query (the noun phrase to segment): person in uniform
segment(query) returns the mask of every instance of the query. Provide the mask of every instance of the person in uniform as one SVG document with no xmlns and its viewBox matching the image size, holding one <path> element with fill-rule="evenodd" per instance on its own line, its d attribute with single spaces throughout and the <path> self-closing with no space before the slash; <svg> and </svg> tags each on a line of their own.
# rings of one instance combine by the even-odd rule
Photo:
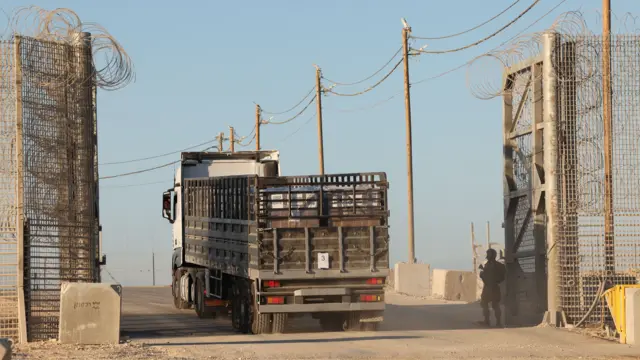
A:
<svg viewBox="0 0 640 360">
<path fill-rule="evenodd" d="M 489 306 L 493 307 L 497 327 L 502 327 L 501 316 L 501 310 L 500 306 L 501 296 L 500 284 L 505 280 L 506 270 L 505 266 L 496 260 L 497 256 L 497 252 L 493 249 L 489 248 L 486 253 L 487 262 L 479 267 L 481 271 L 480 276 L 483 282 L 483 286 L 480 303 L 483 311 L 484 320 L 483 324 L 490 327 L 490 313 Z"/>
</svg>

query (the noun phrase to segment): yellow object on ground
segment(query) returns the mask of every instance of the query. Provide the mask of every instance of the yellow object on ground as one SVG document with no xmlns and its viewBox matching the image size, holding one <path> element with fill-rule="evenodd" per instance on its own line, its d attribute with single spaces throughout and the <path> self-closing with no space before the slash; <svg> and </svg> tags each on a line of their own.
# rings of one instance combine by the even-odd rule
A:
<svg viewBox="0 0 640 360">
<path fill-rule="evenodd" d="M 620 342 L 626 345 L 626 289 L 631 288 L 640 288 L 640 284 L 635 284 L 633 285 L 617 285 L 607 290 L 603 294 L 613 319 L 616 329 L 620 336 Z"/>
</svg>

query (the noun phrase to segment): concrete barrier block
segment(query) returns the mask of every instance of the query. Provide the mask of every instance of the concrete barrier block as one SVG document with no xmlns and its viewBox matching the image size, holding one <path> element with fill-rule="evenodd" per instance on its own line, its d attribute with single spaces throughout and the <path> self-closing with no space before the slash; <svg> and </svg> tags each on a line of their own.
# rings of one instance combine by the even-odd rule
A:
<svg viewBox="0 0 640 360">
<path fill-rule="evenodd" d="M 471 302 L 476 301 L 478 296 L 477 279 L 477 275 L 470 271 L 458 271 L 438 269 L 433 269 L 432 291 L 432 295 L 447 300 Z"/>
<path fill-rule="evenodd" d="M 91 283 L 63 283 L 61 287 L 61 294 L 59 334 L 59 341 L 63 344 L 118 344 L 120 340 L 120 331 L 122 287 L 118 285 Z"/>
<path fill-rule="evenodd" d="M 625 291 L 625 321 L 626 343 L 632 345 L 640 344 L 640 288 L 627 288 Z"/>
<path fill-rule="evenodd" d="M 414 296 L 429 296 L 431 288 L 430 285 L 430 264 L 420 264 L 396 263 L 394 270 L 394 290 L 398 293 Z"/>
<path fill-rule="evenodd" d="M 386 281 L 386 284 L 392 288 L 394 288 L 395 280 L 394 268 L 390 268 L 389 271 Z"/>
</svg>

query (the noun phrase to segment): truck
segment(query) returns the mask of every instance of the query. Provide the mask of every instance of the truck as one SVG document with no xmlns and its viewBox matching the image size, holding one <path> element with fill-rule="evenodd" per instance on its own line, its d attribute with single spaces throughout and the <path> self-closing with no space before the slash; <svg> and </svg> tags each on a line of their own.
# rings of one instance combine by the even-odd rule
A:
<svg viewBox="0 0 640 360">
<path fill-rule="evenodd" d="M 233 328 L 242 333 L 264 334 L 285 332 L 289 319 L 306 315 L 318 320 L 325 331 L 375 331 L 383 320 L 385 305 L 385 285 L 389 270 L 389 213 L 387 199 L 388 184 L 385 172 L 288 176 L 281 176 L 279 152 L 274 150 L 233 152 L 183 152 L 175 174 L 173 187 L 163 193 L 162 216 L 171 223 L 173 244 L 172 265 L 172 293 L 175 307 L 179 309 L 194 309 L 199 318 L 230 317 Z"/>
</svg>

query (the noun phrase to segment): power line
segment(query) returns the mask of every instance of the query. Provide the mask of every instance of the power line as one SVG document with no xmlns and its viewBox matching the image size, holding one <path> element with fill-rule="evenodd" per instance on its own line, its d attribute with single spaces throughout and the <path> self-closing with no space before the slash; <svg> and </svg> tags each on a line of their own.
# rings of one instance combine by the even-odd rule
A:
<svg viewBox="0 0 640 360">
<path fill-rule="evenodd" d="M 423 40 L 439 40 L 451 38 L 466 34 L 471 32 L 493 21 L 505 13 L 512 8 L 522 0 L 517 0 L 502 11 L 496 15 L 480 24 L 469 29 L 456 33 L 448 35 L 436 37 L 418 37 L 412 36 L 412 38 Z"/>
<path fill-rule="evenodd" d="M 383 70 L 399 55 L 402 50 L 401 46 L 392 57 L 380 68 L 374 73 L 368 77 L 359 81 L 351 83 L 342 83 L 331 80 L 323 76 L 324 79 L 336 85 L 345 86 L 350 86 L 359 84 L 369 80 L 380 73 Z"/>
<path fill-rule="evenodd" d="M 166 181 L 156 181 L 154 182 L 150 182 L 134 184 L 120 185 L 114 185 L 100 186 L 100 189 L 111 188 L 121 188 L 136 187 L 150 185 L 160 184 L 164 184 L 168 182 Z"/>
<path fill-rule="evenodd" d="M 433 50 L 435 51 L 428 50 L 416 49 L 416 51 L 420 53 L 435 54 L 441 54 L 457 52 L 465 50 L 476 46 L 481 44 L 494 37 L 514 24 L 540 2 L 540 0 L 535 0 L 529 7 L 522 12 L 514 19 L 495 32 L 482 39 L 475 42 L 462 47 L 446 50 Z"/>
<path fill-rule="evenodd" d="M 172 162 L 153 167 L 140 170 L 113 175 L 101 177 L 98 179 L 103 180 L 115 178 L 127 176 L 134 175 L 147 172 L 152 171 L 170 166 L 181 162 L 181 160 L 176 160 L 178 161 L 172 161 Z M 209 147 L 204 149 L 201 151 L 206 151 L 215 148 L 217 148 L 217 146 L 211 146 Z"/>
<path fill-rule="evenodd" d="M 167 167 L 176 164 L 180 162 L 180 160 L 176 160 L 178 161 L 175 161 L 154 167 L 136 171 L 124 173 L 108 176 L 101 177 L 98 179 L 102 180 L 114 178 L 127 176 L 134 175 L 159 169 Z"/>
<path fill-rule="evenodd" d="M 158 155 L 148 157 L 129 160 L 112 162 L 104 163 L 99 164 L 99 166 L 114 165 L 119 164 L 123 164 L 136 162 L 150 160 L 175 154 L 179 153 L 199 147 L 213 143 L 217 140 L 215 138 L 214 140 L 210 140 L 197 145 L 182 149 L 183 150 L 174 151 Z"/>
<path fill-rule="evenodd" d="M 389 76 L 398 69 L 399 65 L 402 64 L 403 60 L 404 59 L 400 59 L 392 69 L 391 71 L 386 74 L 383 78 L 376 83 L 370 87 L 362 91 L 355 93 L 346 94 L 344 93 L 340 93 L 336 92 L 331 89 L 327 89 L 327 91 L 335 95 L 340 96 L 344 96 L 348 97 L 357 96 L 364 94 L 374 89 L 388 79 Z"/>
<path fill-rule="evenodd" d="M 270 124 L 279 125 L 284 124 L 290 122 L 294 120 L 304 113 L 309 107 L 312 103 L 314 103 L 315 98 L 311 98 L 311 99 L 305 107 L 299 112 L 295 115 L 294 116 L 282 121 L 275 121 L 269 120 L 264 123 L 266 124 Z"/>
<path fill-rule="evenodd" d="M 379 106 L 390 101 L 400 95 L 404 93 L 404 90 L 403 90 L 383 100 L 378 101 L 369 105 L 364 106 L 356 108 L 348 109 L 335 109 L 335 111 L 342 113 L 348 113 L 366 110 L 378 107 Z"/>
<path fill-rule="evenodd" d="M 294 131 L 286 136 L 279 141 L 282 142 L 283 142 L 287 140 L 292 136 L 299 132 L 302 128 L 308 124 L 313 120 L 314 120 L 317 114 L 317 111 L 313 113 L 314 114 L 302 124 Z"/>
<path fill-rule="evenodd" d="M 281 115 L 289 112 L 293 110 L 299 106 L 301 104 L 314 92 L 315 88 L 315 86 L 309 90 L 309 91 L 297 104 L 290 108 L 284 111 L 278 112 L 273 112 L 265 111 L 265 110 L 261 108 L 262 113 L 270 115 Z"/>
<path fill-rule="evenodd" d="M 521 35 L 525 32 L 548 16 L 562 5 L 569 0 L 563 0 L 528 26 L 510 38 L 494 48 L 480 55 L 475 57 L 468 61 L 458 66 L 446 71 L 441 73 L 412 83 L 412 85 L 416 85 L 433 80 L 454 72 L 463 68 L 471 64 L 476 60 L 481 57 L 487 55 L 503 46 L 517 37 Z"/>
</svg>

